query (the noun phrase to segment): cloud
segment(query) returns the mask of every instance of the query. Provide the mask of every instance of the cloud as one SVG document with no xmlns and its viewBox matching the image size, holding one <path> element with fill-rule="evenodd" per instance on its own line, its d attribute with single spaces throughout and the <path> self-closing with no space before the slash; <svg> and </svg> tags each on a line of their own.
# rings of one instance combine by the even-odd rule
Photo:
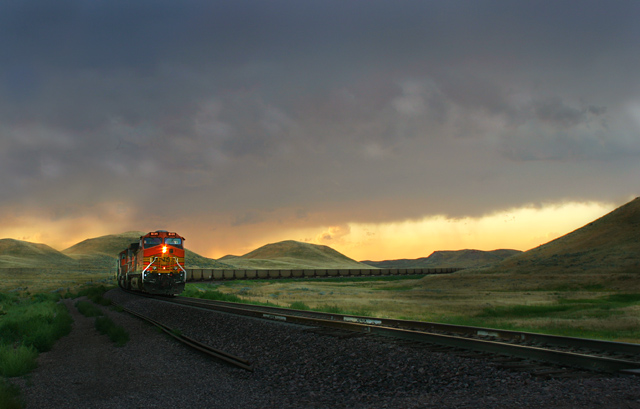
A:
<svg viewBox="0 0 640 409">
<path fill-rule="evenodd" d="M 574 126 L 584 121 L 585 120 L 588 109 L 578 109 L 565 104 L 558 98 L 548 99 L 550 100 L 538 101 L 534 102 L 534 110 L 537 117 L 540 121 L 567 127 Z"/>
<path fill-rule="evenodd" d="M 232 227 L 255 224 L 259 223 L 265 220 L 263 216 L 255 212 L 245 212 L 244 214 L 236 216 L 234 220 L 231 224 Z"/>
<path fill-rule="evenodd" d="M 329 228 L 318 235 L 315 240 L 318 243 L 331 246 L 343 242 L 345 238 L 349 235 L 351 230 L 349 225 L 344 225 L 330 226 Z"/>
<path fill-rule="evenodd" d="M 565 3 L 532 4 L 518 1 L 452 2 L 302 2 L 277 1 L 209 2 L 102 2 L 33 0 L 0 3 L 0 171 L 3 175 L 0 211 L 22 204 L 36 215 L 73 203 L 79 207 L 64 217 L 83 219 L 87 208 L 120 199 L 130 210 L 131 220 L 146 225 L 180 216 L 182 224 L 227 234 L 283 226 L 315 238 L 321 226 L 341 226 L 322 240 L 346 240 L 349 223 L 390 223 L 438 215 L 477 217 L 504 209 L 546 202 L 616 200 L 637 193 L 640 147 L 638 140 L 638 26 L 633 18 L 639 7 L 631 3 L 583 3 L 579 10 Z"/>
</svg>

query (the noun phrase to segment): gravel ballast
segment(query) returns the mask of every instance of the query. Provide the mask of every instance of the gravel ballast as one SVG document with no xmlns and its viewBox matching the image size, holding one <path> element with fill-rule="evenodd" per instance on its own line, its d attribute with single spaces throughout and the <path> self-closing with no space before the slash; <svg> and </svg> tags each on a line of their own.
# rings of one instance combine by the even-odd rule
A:
<svg viewBox="0 0 640 409">
<path fill-rule="evenodd" d="M 202 310 L 135 296 L 116 289 L 107 293 L 106 297 L 125 307 L 153 318 L 197 340 L 251 361 L 254 367 L 253 373 L 218 362 L 186 347 L 149 325 L 127 314 L 102 309 L 112 320 L 129 331 L 131 338 L 126 346 L 118 348 L 105 336 L 98 333 L 93 326 L 94 318 L 87 318 L 79 314 L 69 299 L 66 303 L 75 320 L 72 333 L 59 341 L 52 350 L 39 358 L 39 368 L 34 371 L 27 382 L 21 379 L 14 380 L 22 389 L 28 408 L 270 408 L 508 408 L 600 408 L 605 407 L 640 408 L 640 378 L 603 375 L 591 378 L 544 380 L 523 372 L 513 372 L 495 368 L 488 361 L 409 347 L 367 337 L 341 339 L 308 332 L 302 327 Z"/>
</svg>

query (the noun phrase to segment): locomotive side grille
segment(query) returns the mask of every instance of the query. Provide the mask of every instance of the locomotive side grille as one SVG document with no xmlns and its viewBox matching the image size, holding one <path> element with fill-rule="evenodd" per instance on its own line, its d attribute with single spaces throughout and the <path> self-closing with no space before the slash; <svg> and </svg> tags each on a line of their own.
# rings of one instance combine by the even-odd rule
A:
<svg viewBox="0 0 640 409">
<path fill-rule="evenodd" d="M 144 257 L 143 260 L 144 264 L 147 265 L 153 260 L 151 259 L 157 258 L 158 260 L 153 264 L 156 265 L 163 263 L 167 263 L 163 265 L 170 265 L 168 264 L 174 265 L 175 263 L 175 259 L 176 257 L 172 257 L 153 256 L 149 257 Z M 179 263 L 184 266 L 184 257 L 177 257 Z"/>
</svg>

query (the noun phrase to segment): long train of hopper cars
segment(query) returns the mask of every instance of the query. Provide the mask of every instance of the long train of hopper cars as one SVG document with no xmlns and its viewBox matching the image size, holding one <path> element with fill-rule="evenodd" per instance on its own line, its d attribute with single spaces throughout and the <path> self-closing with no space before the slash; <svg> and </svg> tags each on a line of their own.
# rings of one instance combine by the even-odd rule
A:
<svg viewBox="0 0 640 409">
<path fill-rule="evenodd" d="M 187 281 L 208 281 L 246 279 L 268 279 L 291 278 L 315 278 L 338 277 L 359 277 L 401 275 L 417 275 L 440 274 L 447 274 L 462 270 L 461 268 L 428 268 L 406 269 L 295 269 L 291 270 L 283 269 L 262 269 L 258 270 L 228 269 L 192 269 L 186 268 Z"/>
</svg>

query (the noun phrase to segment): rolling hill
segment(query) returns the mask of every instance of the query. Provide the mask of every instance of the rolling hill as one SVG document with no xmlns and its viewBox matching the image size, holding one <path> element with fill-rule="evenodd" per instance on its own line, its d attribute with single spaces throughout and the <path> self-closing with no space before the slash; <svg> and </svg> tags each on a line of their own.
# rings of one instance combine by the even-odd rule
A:
<svg viewBox="0 0 640 409">
<path fill-rule="evenodd" d="M 0 239 L 0 268 L 34 268 L 80 270 L 109 270 L 114 269 L 118 253 L 140 238 L 145 233 L 136 231 L 130 231 L 123 233 L 103 236 L 84 240 L 60 252 L 44 244 L 33 243 L 11 239 Z M 186 268 L 233 268 L 228 265 L 202 256 L 185 248 Z"/>
<path fill-rule="evenodd" d="M 103 236 L 87 239 L 61 251 L 65 254 L 71 257 L 80 258 L 87 255 L 95 255 L 99 254 L 114 257 L 131 243 L 135 242 L 145 233 L 138 231 L 131 231 L 123 233 Z"/>
<path fill-rule="evenodd" d="M 125 233 L 102 236 L 85 240 L 67 249 L 63 250 L 63 253 L 85 264 L 91 264 L 102 267 L 112 267 L 120 251 L 127 247 L 132 243 L 137 241 L 146 232 L 136 231 L 130 231 Z M 185 248 L 185 264 L 187 268 L 230 268 L 230 266 L 212 259 L 204 257 Z"/>
<path fill-rule="evenodd" d="M 53 265 L 57 267 L 73 267 L 77 265 L 77 261 L 44 244 L 34 243 L 12 239 L 0 239 L 0 268 L 47 268 Z"/>
<path fill-rule="evenodd" d="M 130 231 L 120 234 L 108 235 L 84 240 L 62 251 L 62 253 L 76 260 L 87 268 L 113 268 L 119 252 L 128 247 L 130 243 L 137 241 L 144 232 Z"/>
<path fill-rule="evenodd" d="M 533 272 L 556 273 L 568 273 L 583 272 L 640 273 L 640 198 L 636 198 L 630 202 L 616 209 L 604 216 L 582 227 L 559 238 L 516 256 L 506 259 L 491 268 L 497 272 L 512 271 L 527 273 Z"/>
<path fill-rule="evenodd" d="M 242 256 L 226 256 L 221 259 L 226 263 L 241 269 L 322 269 L 326 268 L 341 269 L 370 269 L 375 267 L 360 263 L 346 256 L 327 246 L 306 243 L 290 240 L 264 245 L 263 246 Z"/>
<path fill-rule="evenodd" d="M 403 259 L 379 261 L 360 261 L 363 263 L 379 268 L 445 268 L 449 267 L 468 268 L 481 267 L 497 263 L 509 257 L 522 253 L 521 251 L 517 250 L 502 249 L 490 251 L 473 250 L 465 249 L 467 250 L 449 251 L 436 251 L 427 257 L 415 259 Z"/>
<path fill-rule="evenodd" d="M 496 272 L 542 272 L 546 273 L 597 272 L 640 273 L 640 198 L 637 198 L 606 215 L 562 237 L 523 253 L 516 250 L 481 251 L 477 250 L 435 251 L 428 257 L 411 260 L 364 261 L 358 262 L 328 247 L 290 240 L 265 245 L 242 256 L 227 255 L 218 261 L 203 257 L 186 249 L 187 268 L 289 269 L 320 268 L 404 268 L 459 267 Z M 125 233 L 98 237 L 85 240 L 60 252 L 46 245 L 11 239 L 0 239 L 0 268 L 41 268 L 96 269 L 113 268 L 118 253 L 132 242 L 138 239 L 142 232 L 131 231 Z"/>
</svg>

